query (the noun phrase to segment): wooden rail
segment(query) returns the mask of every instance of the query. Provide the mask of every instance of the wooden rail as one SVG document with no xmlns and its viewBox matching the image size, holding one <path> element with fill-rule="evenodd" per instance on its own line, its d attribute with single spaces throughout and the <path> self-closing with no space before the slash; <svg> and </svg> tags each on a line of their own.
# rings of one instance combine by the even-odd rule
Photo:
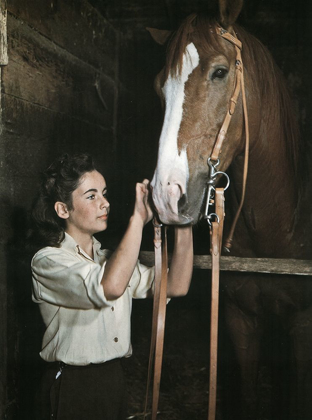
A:
<svg viewBox="0 0 312 420">
<path fill-rule="evenodd" d="M 307 276 L 312 275 L 312 260 L 283 259 L 259 258 L 247 258 L 222 256 L 220 260 L 220 270 L 225 271 L 248 272 L 261 273 L 282 274 Z M 194 255 L 194 269 L 211 269 L 211 255 Z M 154 252 L 142 251 L 139 257 L 141 262 L 146 265 L 150 266 L 154 265 Z"/>
</svg>

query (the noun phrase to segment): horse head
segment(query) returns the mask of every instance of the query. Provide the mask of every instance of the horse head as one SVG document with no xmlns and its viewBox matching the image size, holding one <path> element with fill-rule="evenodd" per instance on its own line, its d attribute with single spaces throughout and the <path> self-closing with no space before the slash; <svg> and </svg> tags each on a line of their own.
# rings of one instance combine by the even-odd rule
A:
<svg viewBox="0 0 312 420">
<path fill-rule="evenodd" d="M 165 66 L 155 79 L 155 88 L 165 108 L 164 121 L 160 138 L 157 166 L 151 183 L 153 200 L 161 220 L 167 224 L 181 224 L 196 223 L 199 219 L 207 185 L 208 173 L 207 161 L 211 154 L 227 111 L 234 90 L 236 71 L 236 52 L 234 46 L 219 34 L 220 27 L 226 28 L 229 33 L 233 33 L 233 24 L 240 11 L 241 2 L 235 2 L 235 8 L 228 6 L 224 1 L 220 3 L 220 22 L 194 14 L 187 18 L 177 32 L 172 35 L 169 31 L 150 30 L 153 37 L 160 43 L 171 35 Z M 241 99 L 239 96 L 237 110 L 234 114 L 227 133 L 228 140 L 223 143 L 218 171 L 225 171 L 235 156 L 242 152 L 244 146 L 243 135 L 244 127 L 241 108 Z"/>
</svg>

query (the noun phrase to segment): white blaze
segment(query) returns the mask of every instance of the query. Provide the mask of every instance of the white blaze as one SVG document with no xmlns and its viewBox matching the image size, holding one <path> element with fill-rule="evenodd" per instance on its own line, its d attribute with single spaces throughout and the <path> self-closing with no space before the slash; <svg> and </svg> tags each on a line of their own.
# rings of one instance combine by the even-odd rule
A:
<svg viewBox="0 0 312 420">
<path fill-rule="evenodd" d="M 180 185 L 184 194 L 186 190 L 186 185 L 189 174 L 186 150 L 186 147 L 179 152 L 178 149 L 178 135 L 182 119 L 185 94 L 185 85 L 190 75 L 199 63 L 199 55 L 194 44 L 190 43 L 187 47 L 183 57 L 181 76 L 177 73 L 173 78 L 170 74 L 162 90 L 166 104 L 166 109 L 163 126 L 160 138 L 157 167 L 152 181 L 152 185 L 154 189 L 155 203 L 160 213 L 164 211 L 168 203 L 162 201 L 168 196 L 171 201 L 172 191 L 169 192 L 165 190 L 169 184 L 171 185 L 176 183 Z M 171 210 L 177 213 L 177 202 L 175 208 L 171 205 Z"/>
</svg>

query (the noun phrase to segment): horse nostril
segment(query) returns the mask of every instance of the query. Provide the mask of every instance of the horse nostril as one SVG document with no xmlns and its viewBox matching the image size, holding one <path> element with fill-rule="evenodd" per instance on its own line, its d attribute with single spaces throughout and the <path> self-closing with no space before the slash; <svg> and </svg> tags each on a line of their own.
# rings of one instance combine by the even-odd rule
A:
<svg viewBox="0 0 312 420">
<path fill-rule="evenodd" d="M 183 213 L 183 211 L 187 203 L 187 198 L 186 194 L 182 194 L 181 197 L 178 202 L 178 209 L 179 213 Z"/>
<path fill-rule="evenodd" d="M 181 186 L 177 183 L 169 182 L 167 183 L 168 187 L 166 190 L 168 195 L 168 196 L 173 198 L 177 201 L 180 199 L 183 193 L 182 194 L 182 190 Z"/>
</svg>

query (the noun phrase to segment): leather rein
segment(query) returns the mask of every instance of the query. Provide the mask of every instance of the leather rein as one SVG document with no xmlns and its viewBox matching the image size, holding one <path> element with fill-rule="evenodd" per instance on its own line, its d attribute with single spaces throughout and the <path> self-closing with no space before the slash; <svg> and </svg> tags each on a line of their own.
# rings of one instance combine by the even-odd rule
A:
<svg viewBox="0 0 312 420">
<path fill-rule="evenodd" d="M 229 185 L 229 178 L 227 174 L 217 170 L 223 143 L 227 135 L 228 128 L 235 110 L 240 91 L 242 94 L 243 110 L 245 125 L 245 153 L 242 192 L 241 201 L 233 222 L 228 238 L 225 243 L 225 248 L 230 249 L 236 224 L 243 205 L 245 195 L 248 166 L 249 144 L 249 133 L 247 107 L 246 103 L 242 57 L 241 56 L 242 44 L 235 35 L 231 34 L 217 25 L 216 33 L 235 47 L 236 53 L 234 90 L 230 100 L 228 110 L 215 142 L 210 158 L 208 158 L 209 176 L 207 184 L 207 196 L 204 216 L 210 226 L 210 251 L 212 256 L 211 307 L 210 352 L 210 368 L 209 397 L 208 420 L 214 420 L 216 413 L 217 373 L 218 312 L 219 302 L 219 278 L 224 216 L 224 191 Z M 155 217 L 154 222 L 155 275 L 155 283 L 153 313 L 152 329 L 146 394 L 144 414 L 144 420 L 149 413 L 147 411 L 149 391 L 154 360 L 154 371 L 152 401 L 151 419 L 156 420 L 158 407 L 163 353 L 167 295 L 167 281 L 168 263 L 166 226 L 159 224 Z M 218 177 L 225 175 L 228 181 L 226 188 L 215 188 Z M 208 208 L 214 204 L 215 211 L 210 213 Z M 164 239 L 162 248 L 161 230 L 164 229 Z"/>
</svg>

